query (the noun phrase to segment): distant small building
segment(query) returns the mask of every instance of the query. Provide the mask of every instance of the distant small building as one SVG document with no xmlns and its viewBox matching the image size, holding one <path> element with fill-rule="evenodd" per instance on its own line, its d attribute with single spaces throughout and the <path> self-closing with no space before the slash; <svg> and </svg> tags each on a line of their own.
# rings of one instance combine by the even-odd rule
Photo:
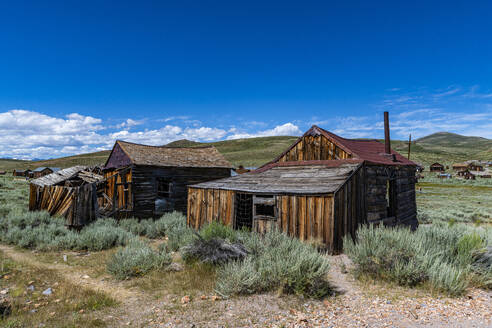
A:
<svg viewBox="0 0 492 328">
<path fill-rule="evenodd" d="M 468 180 L 474 180 L 476 176 L 467 169 L 465 169 L 457 172 L 457 176 L 464 178 Z"/>
<path fill-rule="evenodd" d="M 444 172 L 445 170 L 445 169 L 444 165 L 441 164 L 436 162 L 436 163 L 431 164 L 429 169 L 431 173 L 432 172 Z"/>
<path fill-rule="evenodd" d="M 29 177 L 29 176 L 32 171 L 27 169 L 26 170 L 18 169 L 14 169 L 13 172 L 13 176 L 24 177 Z"/>
<path fill-rule="evenodd" d="M 469 164 L 463 163 L 456 163 L 452 165 L 452 169 L 456 171 L 460 171 L 467 170 L 469 166 Z"/>
<path fill-rule="evenodd" d="M 0 175 L 5 175 L 6 173 L 6 171 L 0 171 Z"/>
<path fill-rule="evenodd" d="M 51 174 L 60 170 L 60 168 L 52 167 L 38 167 L 32 171 L 32 178 L 39 178 L 46 175 Z"/>
<path fill-rule="evenodd" d="M 469 164 L 469 169 L 472 171 L 484 171 L 484 169 L 483 165 L 476 163 L 473 163 Z"/>
</svg>

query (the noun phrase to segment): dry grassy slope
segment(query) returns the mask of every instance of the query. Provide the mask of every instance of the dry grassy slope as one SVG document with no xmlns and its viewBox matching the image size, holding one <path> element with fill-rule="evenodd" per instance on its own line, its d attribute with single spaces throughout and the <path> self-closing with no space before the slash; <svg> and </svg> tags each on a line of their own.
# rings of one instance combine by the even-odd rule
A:
<svg viewBox="0 0 492 328">
<path fill-rule="evenodd" d="M 430 135 L 419 139 L 412 143 L 411 160 L 425 164 L 436 162 L 442 162 L 449 164 L 470 159 L 477 159 L 492 160 L 492 140 L 478 137 L 469 137 L 443 132 Z M 169 146 L 182 147 L 205 145 L 214 145 L 233 165 L 258 166 L 273 159 L 295 141 L 298 137 L 288 136 L 266 137 L 222 141 L 210 143 L 200 143 L 187 140 L 180 140 L 170 143 Z M 41 166 L 68 167 L 79 164 L 86 165 L 104 164 L 110 151 L 102 151 L 100 152 L 92 153 L 35 162 L 0 159 L 0 170 L 11 170 L 17 167 L 22 168 L 33 168 Z M 407 141 L 392 140 L 392 148 L 406 156 L 408 149 Z"/>
</svg>

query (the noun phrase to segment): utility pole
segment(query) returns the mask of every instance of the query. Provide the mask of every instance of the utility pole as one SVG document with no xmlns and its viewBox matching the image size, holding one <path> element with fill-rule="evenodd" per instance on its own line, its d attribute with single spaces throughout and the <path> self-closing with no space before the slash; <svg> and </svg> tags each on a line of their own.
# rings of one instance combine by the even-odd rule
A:
<svg viewBox="0 0 492 328">
<path fill-rule="evenodd" d="M 411 134 L 409 135 L 408 148 L 408 160 L 410 160 L 411 144 Z"/>
</svg>

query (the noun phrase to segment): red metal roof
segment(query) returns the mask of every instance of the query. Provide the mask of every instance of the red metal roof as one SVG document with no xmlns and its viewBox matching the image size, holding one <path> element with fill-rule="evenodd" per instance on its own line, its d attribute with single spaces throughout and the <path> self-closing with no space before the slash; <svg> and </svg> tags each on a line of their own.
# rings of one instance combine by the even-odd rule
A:
<svg viewBox="0 0 492 328">
<path fill-rule="evenodd" d="M 368 162 L 376 164 L 395 165 L 417 165 L 414 162 L 409 160 L 392 149 L 390 154 L 394 154 L 396 161 L 393 161 L 392 157 L 385 154 L 385 145 L 377 140 L 375 139 L 370 140 L 350 139 L 346 139 L 338 136 L 330 132 L 316 126 L 314 126 L 310 129 L 316 129 L 327 138 L 332 140 L 342 148 L 352 154 L 354 158 L 358 158 Z"/>
<path fill-rule="evenodd" d="M 322 135 L 352 156 L 351 160 L 360 160 L 370 164 L 395 165 L 406 165 L 417 166 L 417 164 L 409 160 L 395 151 L 391 149 L 391 155 L 385 153 L 385 145 L 377 140 L 375 139 L 369 140 L 347 139 L 339 136 L 323 129 L 315 125 L 313 125 L 310 129 L 283 153 L 271 162 L 264 165 L 256 170 L 262 170 L 265 166 L 273 167 L 269 165 L 278 162 L 278 160 L 294 147 L 304 136 L 311 136 Z M 332 160 L 331 162 L 337 162 L 340 160 Z M 394 155 L 394 161 L 392 155 Z"/>
</svg>

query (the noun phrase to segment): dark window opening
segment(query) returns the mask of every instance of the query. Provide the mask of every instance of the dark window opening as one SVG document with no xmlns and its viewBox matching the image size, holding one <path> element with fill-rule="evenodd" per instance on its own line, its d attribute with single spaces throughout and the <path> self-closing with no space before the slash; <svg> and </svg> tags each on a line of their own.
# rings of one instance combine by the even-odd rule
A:
<svg viewBox="0 0 492 328">
<path fill-rule="evenodd" d="M 256 204 L 255 207 L 256 215 L 262 216 L 275 217 L 275 212 L 274 205 L 258 204 Z"/>
<path fill-rule="evenodd" d="M 251 194 L 245 194 L 237 193 L 235 201 L 235 228 L 238 229 L 246 228 L 248 229 L 252 229 L 252 225 L 253 215 L 252 211 L 253 207 L 253 198 Z"/>
<path fill-rule="evenodd" d="M 160 198 L 170 198 L 172 195 L 172 182 L 166 179 L 158 178 L 157 181 L 157 197 Z"/>
<path fill-rule="evenodd" d="M 271 195 L 255 195 L 256 198 L 272 198 L 275 196 Z"/>
</svg>

